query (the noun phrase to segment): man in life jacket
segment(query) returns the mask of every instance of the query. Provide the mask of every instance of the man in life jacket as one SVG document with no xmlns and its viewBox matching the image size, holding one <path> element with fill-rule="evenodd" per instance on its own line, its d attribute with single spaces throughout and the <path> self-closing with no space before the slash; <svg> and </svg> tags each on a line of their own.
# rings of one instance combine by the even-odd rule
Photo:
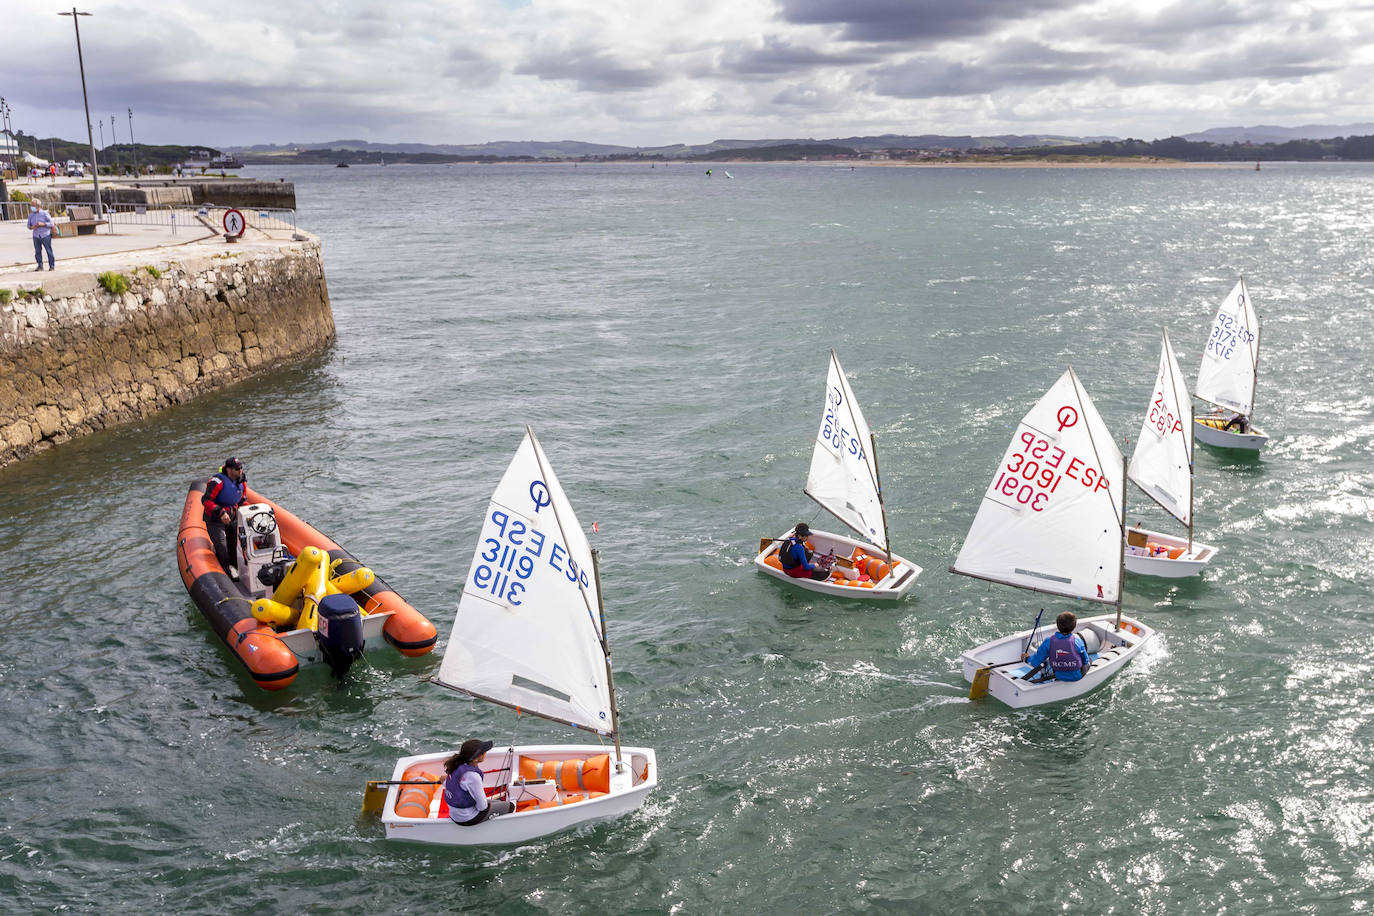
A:
<svg viewBox="0 0 1374 916">
<path fill-rule="evenodd" d="M 1083 638 L 1074 633 L 1077 622 L 1076 614 L 1065 611 L 1056 618 L 1057 632 L 1043 641 L 1034 653 L 1024 658 L 1035 669 L 1046 664 L 1056 680 L 1067 681 L 1078 681 L 1084 676 L 1091 662 Z"/>
<path fill-rule="evenodd" d="M 231 574 L 236 554 L 237 540 L 234 530 L 234 519 L 237 508 L 245 502 L 246 473 L 242 462 L 235 457 L 229 457 L 224 463 L 219 472 L 208 480 L 203 503 L 206 527 L 217 558 L 227 574 Z"/>
<path fill-rule="evenodd" d="M 803 522 L 796 525 L 792 534 L 785 538 L 778 551 L 778 557 L 784 572 L 789 576 L 795 578 L 808 578 L 819 581 L 829 579 L 829 574 L 812 561 L 813 552 L 806 546 L 805 540 L 811 533 L 808 525 Z"/>
<path fill-rule="evenodd" d="M 514 811 L 514 804 L 509 801 L 488 799 L 485 791 L 483 770 L 478 766 L 485 758 L 486 754 L 493 746 L 493 742 L 476 739 L 469 739 L 462 744 L 458 753 L 448 758 L 444 765 L 447 776 L 443 788 L 443 796 L 448 806 L 450 819 L 461 826 L 474 826 L 490 818 Z"/>
</svg>

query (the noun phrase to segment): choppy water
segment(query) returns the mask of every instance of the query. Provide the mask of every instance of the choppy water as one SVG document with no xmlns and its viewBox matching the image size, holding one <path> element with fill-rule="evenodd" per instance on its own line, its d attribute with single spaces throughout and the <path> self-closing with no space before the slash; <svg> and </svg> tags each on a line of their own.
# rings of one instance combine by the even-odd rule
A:
<svg viewBox="0 0 1374 916">
<path fill-rule="evenodd" d="M 831 912 L 835 911 L 1326 912 L 1362 909 L 1374 894 L 1371 567 L 1374 563 L 1374 399 L 1370 361 L 1374 169 L 1362 165 L 1278 165 L 1263 170 L 1022 171 L 732 166 L 733 181 L 689 165 L 259 169 L 297 182 L 302 223 L 323 236 L 339 344 L 316 360 L 0 470 L 0 700 L 5 813 L 0 830 L 0 911 L 349 912 Z M 447 631 L 486 501 L 528 422 L 534 425 L 584 524 L 597 523 L 625 740 L 657 747 L 664 783 L 636 815 L 504 851 L 452 850 L 389 843 L 358 811 L 364 779 L 386 777 L 397 755 L 452 746 L 471 734 L 525 741 L 583 736 L 457 697 L 423 682 L 438 661 L 377 654 L 340 689 L 315 668 L 280 695 L 255 689 L 184 595 L 172 547 L 186 483 L 234 452 L 247 460 L 251 482 L 348 546 Z M 1258 462 L 1199 449 L 1197 534 L 1224 551 L 1202 582 L 1128 578 L 1126 607 L 1160 629 L 1164 638 L 1108 687 L 1077 703 L 1017 713 L 964 699 L 959 652 L 1069 604 L 945 573 L 1016 421 L 1071 362 L 1117 434 L 1135 436 L 1166 324 L 1191 378 L 1217 302 L 1243 272 L 1265 323 L 1257 420 L 1275 439 Z M 878 608 L 811 598 L 756 574 L 748 562 L 757 538 L 818 514 L 801 492 L 830 347 L 836 348 L 878 437 L 894 547 L 927 568 L 908 601 Z M 1170 526 L 1133 491 L 1131 518 Z"/>
</svg>

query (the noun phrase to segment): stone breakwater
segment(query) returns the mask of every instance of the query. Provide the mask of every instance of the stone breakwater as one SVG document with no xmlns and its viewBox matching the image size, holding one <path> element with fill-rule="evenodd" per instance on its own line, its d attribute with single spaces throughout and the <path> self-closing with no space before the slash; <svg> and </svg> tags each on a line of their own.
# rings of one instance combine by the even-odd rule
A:
<svg viewBox="0 0 1374 916">
<path fill-rule="evenodd" d="M 240 380 L 262 370 L 308 356 L 331 343 L 335 332 L 318 241 L 311 239 L 233 252 L 144 255 L 133 263 L 154 264 L 122 272 L 130 287 L 118 295 L 106 289 L 95 276 L 64 279 L 61 288 L 0 301 L 0 466 L 93 431 L 132 420 Z"/>
</svg>

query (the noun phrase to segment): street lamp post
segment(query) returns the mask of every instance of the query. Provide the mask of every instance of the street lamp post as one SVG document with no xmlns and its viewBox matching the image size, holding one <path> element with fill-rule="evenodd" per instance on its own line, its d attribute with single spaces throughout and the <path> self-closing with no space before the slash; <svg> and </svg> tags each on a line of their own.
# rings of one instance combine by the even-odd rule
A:
<svg viewBox="0 0 1374 916">
<path fill-rule="evenodd" d="M 116 175 L 120 174 L 119 152 L 116 131 L 116 118 L 111 114 L 111 141 L 114 147 L 115 153 L 115 171 Z"/>
<path fill-rule="evenodd" d="M 90 122 L 89 107 L 84 71 L 84 62 L 82 54 L 79 32 L 79 17 L 92 15 L 90 13 L 79 12 L 74 6 L 70 13 L 59 13 L 60 16 L 72 16 L 77 42 L 79 68 L 83 91 L 83 99 L 88 127 L 88 141 L 92 162 L 96 210 L 98 216 L 103 215 L 104 209 L 100 194 L 98 175 L 99 169 Z M 109 231 L 113 232 L 112 224 Z"/>
<path fill-rule="evenodd" d="M 129 107 L 128 112 L 129 126 L 135 175 L 137 175 L 139 170 L 137 155 L 136 141 L 134 139 L 132 124 L 132 109 Z"/>
</svg>

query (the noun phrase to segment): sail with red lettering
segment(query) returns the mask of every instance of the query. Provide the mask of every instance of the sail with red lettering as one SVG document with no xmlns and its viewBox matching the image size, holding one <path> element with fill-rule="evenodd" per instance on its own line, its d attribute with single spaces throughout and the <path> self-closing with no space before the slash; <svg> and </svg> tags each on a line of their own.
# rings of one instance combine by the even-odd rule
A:
<svg viewBox="0 0 1374 916">
<path fill-rule="evenodd" d="M 1191 400 L 1168 335 L 1165 329 L 1157 375 L 1129 467 L 1129 479 L 1185 526 L 1192 527 L 1192 484 L 1193 424 L 1191 420 Z"/>
<path fill-rule="evenodd" d="M 486 700 L 607 735 L 614 734 L 606 650 L 601 631 L 598 583 L 588 540 L 532 429 L 528 430 L 489 503 L 436 683 Z"/>
<path fill-rule="evenodd" d="M 1200 398 L 1248 417 L 1253 413 L 1260 338 L 1260 323 L 1243 277 L 1222 302 L 1216 315 L 1199 370 L 1195 393 Z"/>
<path fill-rule="evenodd" d="M 1122 573 L 1123 539 L 1124 459 L 1075 372 L 1070 368 L 1021 420 L 984 496 L 951 572 L 1032 590 L 1109 604 L 1117 603 Z"/>
<path fill-rule="evenodd" d="M 835 354 L 832 349 L 821 421 L 815 440 L 805 493 L 865 539 L 880 545 L 887 545 L 887 535 L 877 475 L 871 453 L 872 433 Z"/>
</svg>

